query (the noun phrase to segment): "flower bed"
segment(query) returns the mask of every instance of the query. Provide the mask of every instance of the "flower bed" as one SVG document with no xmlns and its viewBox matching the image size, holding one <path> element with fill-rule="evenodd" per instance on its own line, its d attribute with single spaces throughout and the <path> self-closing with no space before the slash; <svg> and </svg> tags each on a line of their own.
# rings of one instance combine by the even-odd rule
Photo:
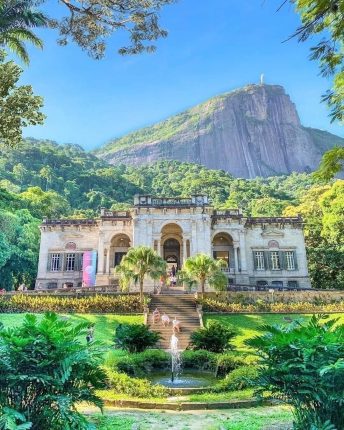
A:
<svg viewBox="0 0 344 430">
<path fill-rule="evenodd" d="M 45 296 L 36 296 L 16 295 L 9 298 L 0 298 L 0 313 L 11 313 L 28 312 L 39 313 L 48 311 L 62 313 L 143 313 L 143 308 L 138 295 L 130 295 L 108 296 L 98 295 L 90 297 L 73 298 L 69 298 Z"/>
<path fill-rule="evenodd" d="M 217 312 L 240 313 L 255 313 L 260 312 L 283 313 L 311 313 L 344 312 L 344 301 L 340 301 L 332 303 L 320 303 L 318 304 L 307 302 L 284 303 L 278 302 L 273 303 L 261 300 L 257 301 L 254 303 L 236 303 L 227 301 L 223 301 L 207 298 L 199 300 L 199 304 L 201 304 L 205 312 Z"/>
</svg>

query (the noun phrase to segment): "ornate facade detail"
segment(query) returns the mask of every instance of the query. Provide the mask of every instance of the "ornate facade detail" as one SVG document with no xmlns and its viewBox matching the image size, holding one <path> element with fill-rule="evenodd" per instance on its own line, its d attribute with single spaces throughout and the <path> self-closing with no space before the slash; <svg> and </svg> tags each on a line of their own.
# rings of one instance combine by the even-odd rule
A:
<svg viewBox="0 0 344 430">
<path fill-rule="evenodd" d="M 301 217 L 263 217 L 257 218 L 245 217 L 240 209 L 214 210 L 207 196 L 196 195 L 185 198 L 163 198 L 146 195 L 135 196 L 133 209 L 126 211 L 114 211 L 101 208 L 99 218 L 83 220 L 52 220 L 44 219 L 41 228 L 41 242 L 37 286 L 43 287 L 53 282 L 60 287 L 65 283 L 81 286 L 82 274 L 81 259 L 83 251 L 94 251 L 97 255 L 96 285 L 107 285 L 114 282 L 114 267 L 118 265 L 130 247 L 143 245 L 152 247 L 170 265 L 174 264 L 178 268 L 182 267 L 185 259 L 199 253 L 204 253 L 218 259 L 223 259 L 227 264 L 228 284 L 255 285 L 259 282 L 279 282 L 286 286 L 290 282 L 296 283 L 301 287 L 310 287 Z M 63 265 L 57 265 L 56 261 L 65 261 L 68 252 L 68 262 L 75 261 L 80 262 L 74 266 L 69 262 L 69 269 L 76 269 L 66 271 Z M 153 283 L 148 280 L 145 286 L 146 290 L 153 289 Z M 75 249 L 65 247 L 69 243 L 75 243 Z M 55 266 L 49 261 L 54 261 Z"/>
</svg>

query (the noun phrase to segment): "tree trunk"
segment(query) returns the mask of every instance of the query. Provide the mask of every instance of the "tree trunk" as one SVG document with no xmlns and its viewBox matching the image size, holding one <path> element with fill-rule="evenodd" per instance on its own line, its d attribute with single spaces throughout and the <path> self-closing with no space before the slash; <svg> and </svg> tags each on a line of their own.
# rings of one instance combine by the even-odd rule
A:
<svg viewBox="0 0 344 430">
<path fill-rule="evenodd" d="M 204 298 L 205 286 L 205 279 L 202 279 L 201 281 L 201 285 L 202 299 Z"/>
<path fill-rule="evenodd" d="M 140 279 L 140 301 L 142 305 L 143 302 L 143 279 Z"/>
</svg>

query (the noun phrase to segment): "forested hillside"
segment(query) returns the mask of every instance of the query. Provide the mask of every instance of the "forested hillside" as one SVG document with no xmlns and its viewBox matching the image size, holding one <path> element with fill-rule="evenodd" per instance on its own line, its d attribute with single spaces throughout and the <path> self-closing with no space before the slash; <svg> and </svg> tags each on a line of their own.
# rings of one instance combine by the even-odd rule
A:
<svg viewBox="0 0 344 430">
<path fill-rule="evenodd" d="M 123 165 L 111 166 L 75 145 L 59 145 L 50 141 L 26 140 L 21 147 L 0 149 L 0 287 L 9 288 L 23 282 L 32 284 L 36 273 L 39 244 L 39 224 L 43 217 L 97 217 L 100 207 L 115 208 L 130 207 L 135 193 L 147 193 L 159 196 L 187 196 L 193 193 L 204 193 L 211 197 L 216 208 L 242 207 L 246 215 L 259 216 L 287 215 L 300 213 L 304 216 L 311 274 L 314 286 L 322 288 L 344 287 L 344 213 L 344 181 L 339 180 L 332 184 L 316 184 L 309 174 L 295 174 L 268 178 L 238 179 L 221 170 L 210 170 L 200 165 L 175 161 L 161 161 L 149 166 L 137 168 Z"/>
<path fill-rule="evenodd" d="M 173 161 L 161 161 L 149 166 L 137 168 L 123 165 L 111 166 L 75 145 L 59 145 L 50 141 L 26 140 L 21 147 L 0 150 L 0 187 L 19 195 L 26 200 L 36 216 L 91 216 L 96 215 L 100 207 L 114 207 L 131 206 L 135 193 L 148 193 L 160 196 L 187 196 L 193 193 L 205 193 L 211 197 L 215 207 L 242 207 L 247 215 L 279 214 L 284 207 L 291 203 L 297 203 L 300 192 L 312 185 L 312 178 L 306 174 L 298 174 L 269 178 L 259 178 L 252 180 L 234 178 L 222 170 L 211 170 L 196 164 Z"/>
</svg>

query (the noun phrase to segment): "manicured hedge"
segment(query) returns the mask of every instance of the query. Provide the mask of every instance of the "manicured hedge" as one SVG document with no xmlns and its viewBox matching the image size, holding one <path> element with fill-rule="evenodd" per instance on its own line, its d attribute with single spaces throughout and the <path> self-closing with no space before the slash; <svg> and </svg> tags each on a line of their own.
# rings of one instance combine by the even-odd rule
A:
<svg viewBox="0 0 344 430">
<path fill-rule="evenodd" d="M 9 298 L 4 297 L 0 298 L 0 313 L 14 313 L 27 312 L 38 313 L 50 311 L 60 313 L 143 313 L 143 308 L 138 295 L 126 295 L 110 296 L 98 295 L 90 297 L 85 297 L 77 298 L 71 297 L 33 296 L 28 296 L 24 295 L 16 295 Z"/>
<path fill-rule="evenodd" d="M 339 312 L 344 312 L 344 301 L 340 301 L 332 303 L 321 303 L 317 304 L 308 302 L 303 302 L 285 303 L 277 302 L 273 303 L 260 300 L 253 303 L 237 303 L 206 298 L 207 299 L 200 299 L 199 302 L 202 306 L 205 312 L 217 312 L 240 313 L 253 313 L 260 312 L 283 313 L 316 313 Z"/>
<path fill-rule="evenodd" d="M 168 393 L 168 389 L 160 385 L 156 384 L 152 384 L 149 380 L 142 378 L 137 378 L 129 376 L 127 374 L 108 369 L 106 369 L 107 379 L 108 388 L 114 390 L 114 394 L 123 394 L 131 396 L 140 398 L 159 397 L 167 397 Z"/>
<path fill-rule="evenodd" d="M 170 354 L 162 350 L 153 349 L 149 349 L 141 353 L 131 354 L 127 354 L 119 356 L 111 356 L 105 363 L 105 367 L 119 372 L 123 372 L 130 376 L 141 377 L 146 375 L 153 370 L 164 370 L 170 368 L 171 358 Z M 221 354 L 214 353 L 204 350 L 184 350 L 181 355 L 183 369 L 194 369 L 213 372 L 218 376 L 224 376 L 235 369 L 247 364 L 248 359 L 232 352 Z"/>
</svg>

